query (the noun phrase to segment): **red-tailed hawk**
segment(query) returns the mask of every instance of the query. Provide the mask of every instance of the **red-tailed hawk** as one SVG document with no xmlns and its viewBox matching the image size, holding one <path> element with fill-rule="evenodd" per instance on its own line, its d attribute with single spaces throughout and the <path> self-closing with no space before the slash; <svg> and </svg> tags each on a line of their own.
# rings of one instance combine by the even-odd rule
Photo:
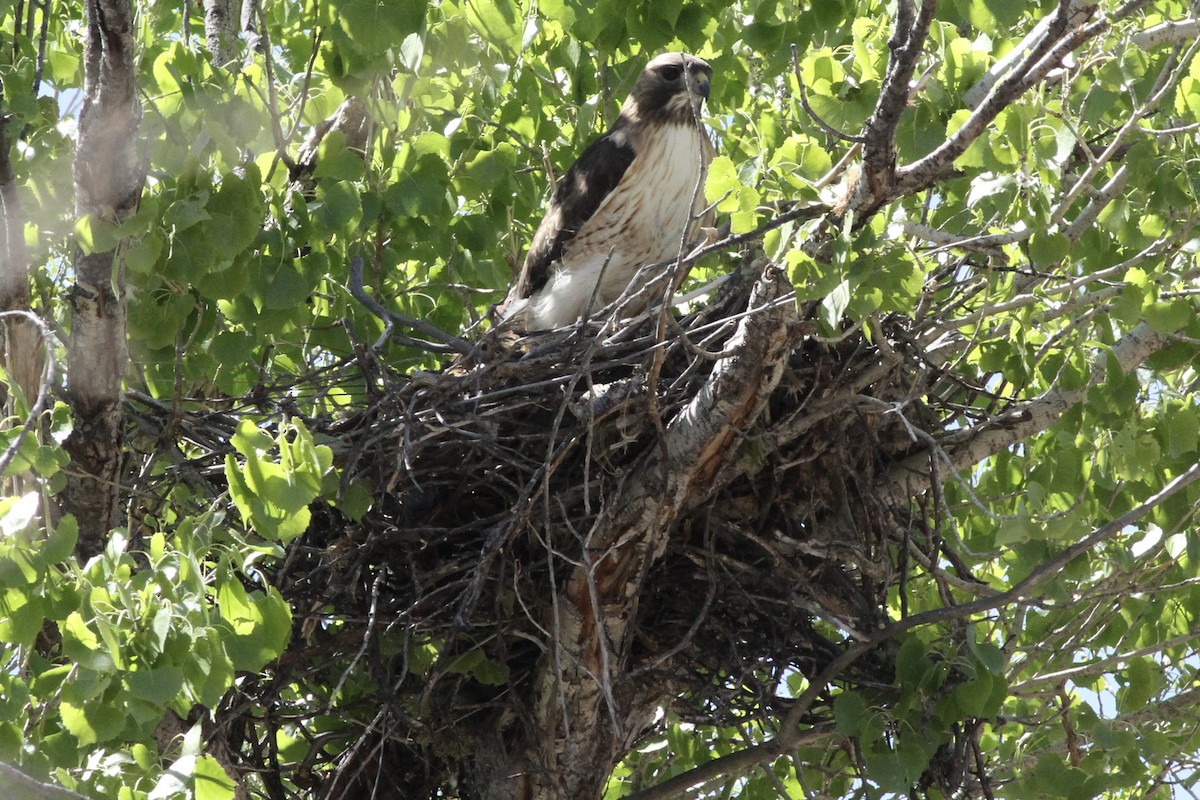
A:
<svg viewBox="0 0 1200 800">
<path fill-rule="evenodd" d="M 707 62 L 685 53 L 667 53 L 651 60 L 639 77 L 611 130 L 586 148 L 560 181 L 537 231 L 516 282 L 498 310 L 502 319 L 517 329 L 538 330 L 568 325 L 618 299 L 641 267 L 677 257 L 681 244 L 696 239 L 705 205 L 703 182 L 714 150 L 699 120 L 700 107 L 709 94 L 712 71 Z"/>
</svg>

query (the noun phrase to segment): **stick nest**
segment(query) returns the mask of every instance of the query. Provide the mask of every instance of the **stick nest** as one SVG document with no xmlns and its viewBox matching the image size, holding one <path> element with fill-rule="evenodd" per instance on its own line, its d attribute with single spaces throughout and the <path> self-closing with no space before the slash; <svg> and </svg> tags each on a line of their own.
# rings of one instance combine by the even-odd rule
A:
<svg viewBox="0 0 1200 800">
<path fill-rule="evenodd" d="M 615 332 L 597 325 L 518 338 L 497 332 L 484 337 L 477 353 L 437 373 L 393 374 L 365 350 L 350 366 L 380 390 L 373 402 L 349 418 L 308 421 L 334 444 L 346 482 L 371 486 L 373 505 L 361 520 L 351 520 L 329 505 L 314 508 L 313 523 L 268 577 L 295 609 L 297 627 L 274 680 L 245 683 L 240 692 L 255 710 L 225 715 L 233 747 L 257 769 L 280 769 L 282 758 L 270 745 L 277 730 L 297 731 L 315 743 L 339 738 L 342 744 L 312 748 L 305 763 L 282 767 L 300 785 L 329 759 L 383 745 L 408 755 L 391 761 L 392 781 L 418 796 L 448 763 L 459 760 L 450 734 L 505 708 L 518 715 L 532 693 L 537 663 L 552 652 L 556 614 L 565 580 L 592 560 L 589 532 L 626 494 L 625 476 L 662 452 L 665 432 L 705 385 L 747 311 L 753 279 L 734 276 L 705 308 L 675 321 L 649 314 Z M 780 713 L 790 695 L 782 685 L 798 676 L 814 676 L 851 641 L 885 624 L 888 593 L 901 583 L 911 553 L 935 564 L 940 558 L 934 513 L 880 489 L 896 463 L 928 449 L 928 437 L 961 413 L 962 385 L 946 382 L 925 365 L 903 317 L 881 319 L 872 330 L 875 345 L 855 329 L 834 340 L 817 338 L 803 310 L 788 332 L 790 347 L 784 372 L 749 429 L 740 430 L 711 485 L 699 487 L 676 510 L 663 553 L 632 579 L 640 585 L 632 643 L 620 658 L 627 690 L 644 697 L 674 697 L 674 714 L 697 723 L 727 725 Z M 858 662 L 848 682 L 891 684 L 891 659 L 881 652 Z M 347 726 L 321 723 L 332 712 Z"/>
</svg>

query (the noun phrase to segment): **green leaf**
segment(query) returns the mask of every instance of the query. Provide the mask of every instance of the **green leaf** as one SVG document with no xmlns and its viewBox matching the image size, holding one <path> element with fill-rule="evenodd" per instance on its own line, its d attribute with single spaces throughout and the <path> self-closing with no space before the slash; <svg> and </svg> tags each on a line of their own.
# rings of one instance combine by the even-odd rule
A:
<svg viewBox="0 0 1200 800">
<path fill-rule="evenodd" d="M 184 671 L 188 687 L 195 696 L 197 702 L 208 707 L 214 707 L 232 684 L 235 676 L 233 664 L 224 644 L 215 629 L 208 629 L 193 641 L 188 660 L 184 664 Z"/>
<path fill-rule="evenodd" d="M 829 329 L 836 330 L 840 327 L 841 321 L 851 300 L 850 283 L 846 280 L 842 280 L 822 301 L 820 307 L 821 319 Z"/>
<path fill-rule="evenodd" d="M 977 642 L 972 635 L 968 640 L 968 645 L 972 653 L 978 661 L 992 676 L 1004 676 L 1007 657 L 1003 650 L 990 642 Z"/>
<path fill-rule="evenodd" d="M 182 232 L 201 222 L 212 219 L 207 207 L 211 194 L 207 191 L 200 191 L 195 194 L 176 201 L 169 206 L 164 215 L 164 222 L 176 233 Z"/>
<path fill-rule="evenodd" d="M 165 666 L 146 670 L 137 670 L 128 674 L 127 680 L 130 692 L 133 696 L 149 702 L 156 706 L 165 708 L 170 701 L 176 696 L 184 682 L 183 670 L 175 666 Z"/>
<path fill-rule="evenodd" d="M 10 587 L 0 591 L 0 642 L 7 642 L 23 646 L 30 646 L 40 631 L 47 611 L 43 598 L 35 592 L 23 587 Z"/>
<path fill-rule="evenodd" d="M 869 715 L 866 703 L 860 694 L 852 691 L 843 691 L 837 695 L 834 705 L 834 714 L 838 732 L 852 736 L 857 735 L 865 728 L 866 720 Z"/>
<path fill-rule="evenodd" d="M 354 481 L 347 486 L 344 492 L 333 500 L 333 504 L 351 519 L 359 522 L 375 502 L 372 487 L 361 481 Z"/>
<path fill-rule="evenodd" d="M 1168 445 L 1169 456 L 1174 459 L 1195 450 L 1200 442 L 1200 417 L 1195 406 L 1184 404 L 1172 404 L 1165 416 L 1166 438 Z"/>
<path fill-rule="evenodd" d="M 426 5 L 425 0 L 332 0 L 335 18 L 357 48 L 370 56 L 379 54 L 403 42 L 407 35 L 418 30 L 424 21 Z"/>
<path fill-rule="evenodd" d="M 362 214 L 362 206 L 359 195 L 353 184 L 347 182 L 326 180 L 318 184 L 315 206 L 311 206 L 313 218 L 319 230 L 327 234 L 345 234 L 355 227 Z"/>
<path fill-rule="evenodd" d="M 1058 233 L 1045 233 L 1037 232 L 1029 240 L 1029 252 L 1031 260 L 1036 268 L 1045 270 L 1053 267 L 1065 259 L 1070 250 L 1070 242 L 1065 235 Z"/>
<path fill-rule="evenodd" d="M 235 795 L 236 785 L 220 765 L 212 756 L 205 754 L 199 756 L 196 761 L 193 773 L 194 793 L 195 800 L 231 800 Z"/>
<path fill-rule="evenodd" d="M 120 702 L 89 702 L 81 705 L 64 699 L 60 708 L 61 718 L 65 727 L 75 738 L 81 746 L 107 742 L 117 737 L 125 727 L 126 721 Z"/>
<path fill-rule="evenodd" d="M 119 240 L 116 225 L 90 214 L 85 214 L 76 221 L 74 231 L 75 241 L 85 255 L 108 252 L 115 248 Z"/>
<path fill-rule="evenodd" d="M 99 673 L 112 672 L 116 666 L 113 654 L 105 650 L 100 638 L 85 622 L 79 612 L 73 610 L 62 625 L 64 655 L 81 666 Z"/>
<path fill-rule="evenodd" d="M 1125 683 L 1117 693 L 1117 711 L 1122 714 L 1128 714 L 1141 709 L 1162 690 L 1165 680 L 1162 667 L 1151 658 L 1140 657 L 1131 660 L 1122 674 Z"/>
<path fill-rule="evenodd" d="M 758 217 L 757 209 L 760 202 L 760 196 L 758 190 L 744 184 L 730 158 L 726 156 L 716 156 L 710 166 L 705 186 L 705 195 L 710 203 L 715 203 L 717 213 L 730 214 L 731 228 L 732 233 L 742 233 L 756 228 Z"/>
<path fill-rule="evenodd" d="M 238 422 L 235 432 L 230 440 L 230 444 L 242 455 L 248 458 L 256 457 L 261 453 L 270 449 L 274 446 L 274 441 L 269 435 L 262 431 L 249 419 L 243 418 Z"/>
<path fill-rule="evenodd" d="M 247 592 L 236 577 L 231 576 L 218 586 L 217 596 L 221 617 L 230 624 L 232 635 L 224 641 L 234 669 L 254 672 L 280 656 L 289 639 L 291 631 L 291 613 L 288 605 L 272 586 L 265 592 L 259 591 Z"/>
<path fill-rule="evenodd" d="M 470 675 L 484 685 L 497 686 L 504 685 L 508 679 L 509 673 L 507 667 L 503 664 L 487 657 L 482 649 L 477 648 L 457 658 L 451 666 L 450 671 L 459 674 Z"/>
<path fill-rule="evenodd" d="M 346 135 L 343 131 L 331 131 L 322 140 L 319 146 L 316 164 L 313 177 L 318 179 L 325 178 L 342 181 L 359 181 L 364 175 L 364 153 L 347 148 Z"/>
<path fill-rule="evenodd" d="M 218 188 L 205 207 L 210 216 L 203 226 L 203 231 L 217 259 L 231 260 L 253 244 L 259 232 L 265 211 L 261 193 L 261 180 L 256 167 L 252 166 L 224 175 Z"/>
<path fill-rule="evenodd" d="M 1184 298 L 1170 301 L 1151 303 L 1144 307 L 1143 312 L 1147 323 L 1156 331 L 1160 333 L 1174 333 L 1185 327 L 1190 321 L 1196 317 L 1196 308 Z"/>
<path fill-rule="evenodd" d="M 500 143 L 495 149 L 479 151 L 465 166 L 465 174 L 470 180 L 477 191 L 488 191 L 509 180 L 516 162 L 516 150 L 508 143 Z"/>
</svg>

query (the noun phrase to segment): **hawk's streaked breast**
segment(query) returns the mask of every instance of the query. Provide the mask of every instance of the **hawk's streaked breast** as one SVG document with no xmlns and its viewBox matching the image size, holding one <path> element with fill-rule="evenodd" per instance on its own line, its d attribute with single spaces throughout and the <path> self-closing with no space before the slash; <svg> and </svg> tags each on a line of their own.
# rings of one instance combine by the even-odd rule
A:
<svg viewBox="0 0 1200 800">
<path fill-rule="evenodd" d="M 694 125 L 660 125 L 658 130 L 647 131 L 637 155 L 620 182 L 573 238 L 564 244 L 560 267 L 554 270 L 543 290 L 530 299 L 528 310 L 529 327 L 539 329 L 563 326 L 618 299 L 641 266 L 676 258 L 683 243 L 694 239 L 700 226 L 698 217 L 705 207 L 703 176 L 711 157 L 711 146 Z M 589 307 L 595 289 L 595 301 Z"/>
</svg>

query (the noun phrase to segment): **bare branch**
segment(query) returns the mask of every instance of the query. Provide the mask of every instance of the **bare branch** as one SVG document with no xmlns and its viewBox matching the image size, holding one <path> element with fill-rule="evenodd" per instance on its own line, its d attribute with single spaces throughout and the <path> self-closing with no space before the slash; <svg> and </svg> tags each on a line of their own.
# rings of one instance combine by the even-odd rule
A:
<svg viewBox="0 0 1200 800">
<path fill-rule="evenodd" d="M 1191 18 L 1187 19 L 1167 21 L 1147 28 L 1135 34 L 1132 38 L 1132 44 L 1140 49 L 1148 50 L 1163 46 L 1192 40 L 1200 36 L 1200 20 Z"/>
<path fill-rule="evenodd" d="M 388 339 L 392 339 L 405 346 L 414 347 L 432 352 L 471 354 L 475 352 L 477 347 L 460 338 L 445 332 L 430 323 L 389 310 L 383 306 L 366 292 L 363 282 L 363 259 L 356 255 L 351 261 L 349 268 L 349 289 L 352 295 L 373 314 L 385 322 L 385 331 L 375 345 L 376 349 L 382 346 Z M 393 335 L 393 329 L 396 324 L 409 328 L 427 336 L 434 341 L 427 341 Z"/>
<path fill-rule="evenodd" d="M 843 141 L 854 143 L 860 143 L 864 140 L 861 136 L 852 136 L 837 129 L 828 123 L 810 107 L 799 59 L 798 45 L 793 44 L 791 48 L 794 74 L 796 78 L 799 91 L 799 98 L 802 107 L 812 120 L 828 134 Z"/>
<path fill-rule="evenodd" d="M 956 431 L 940 440 L 941 454 L 913 456 L 891 470 L 883 491 L 896 498 L 904 497 L 913 487 L 927 487 L 931 478 L 930 457 L 944 461 L 941 470 L 963 470 L 1051 426 L 1067 411 L 1084 401 L 1089 387 L 1073 390 L 1052 387 L 1037 397 L 1011 410 L 995 416 L 976 426 Z M 1154 331 L 1147 323 L 1142 323 L 1129 332 L 1111 348 L 1111 356 L 1116 362 L 1110 365 L 1103 356 L 1093 365 L 1091 385 L 1103 381 L 1108 369 L 1113 368 L 1126 372 L 1134 369 L 1151 355 L 1169 343 L 1169 337 Z"/>
</svg>

